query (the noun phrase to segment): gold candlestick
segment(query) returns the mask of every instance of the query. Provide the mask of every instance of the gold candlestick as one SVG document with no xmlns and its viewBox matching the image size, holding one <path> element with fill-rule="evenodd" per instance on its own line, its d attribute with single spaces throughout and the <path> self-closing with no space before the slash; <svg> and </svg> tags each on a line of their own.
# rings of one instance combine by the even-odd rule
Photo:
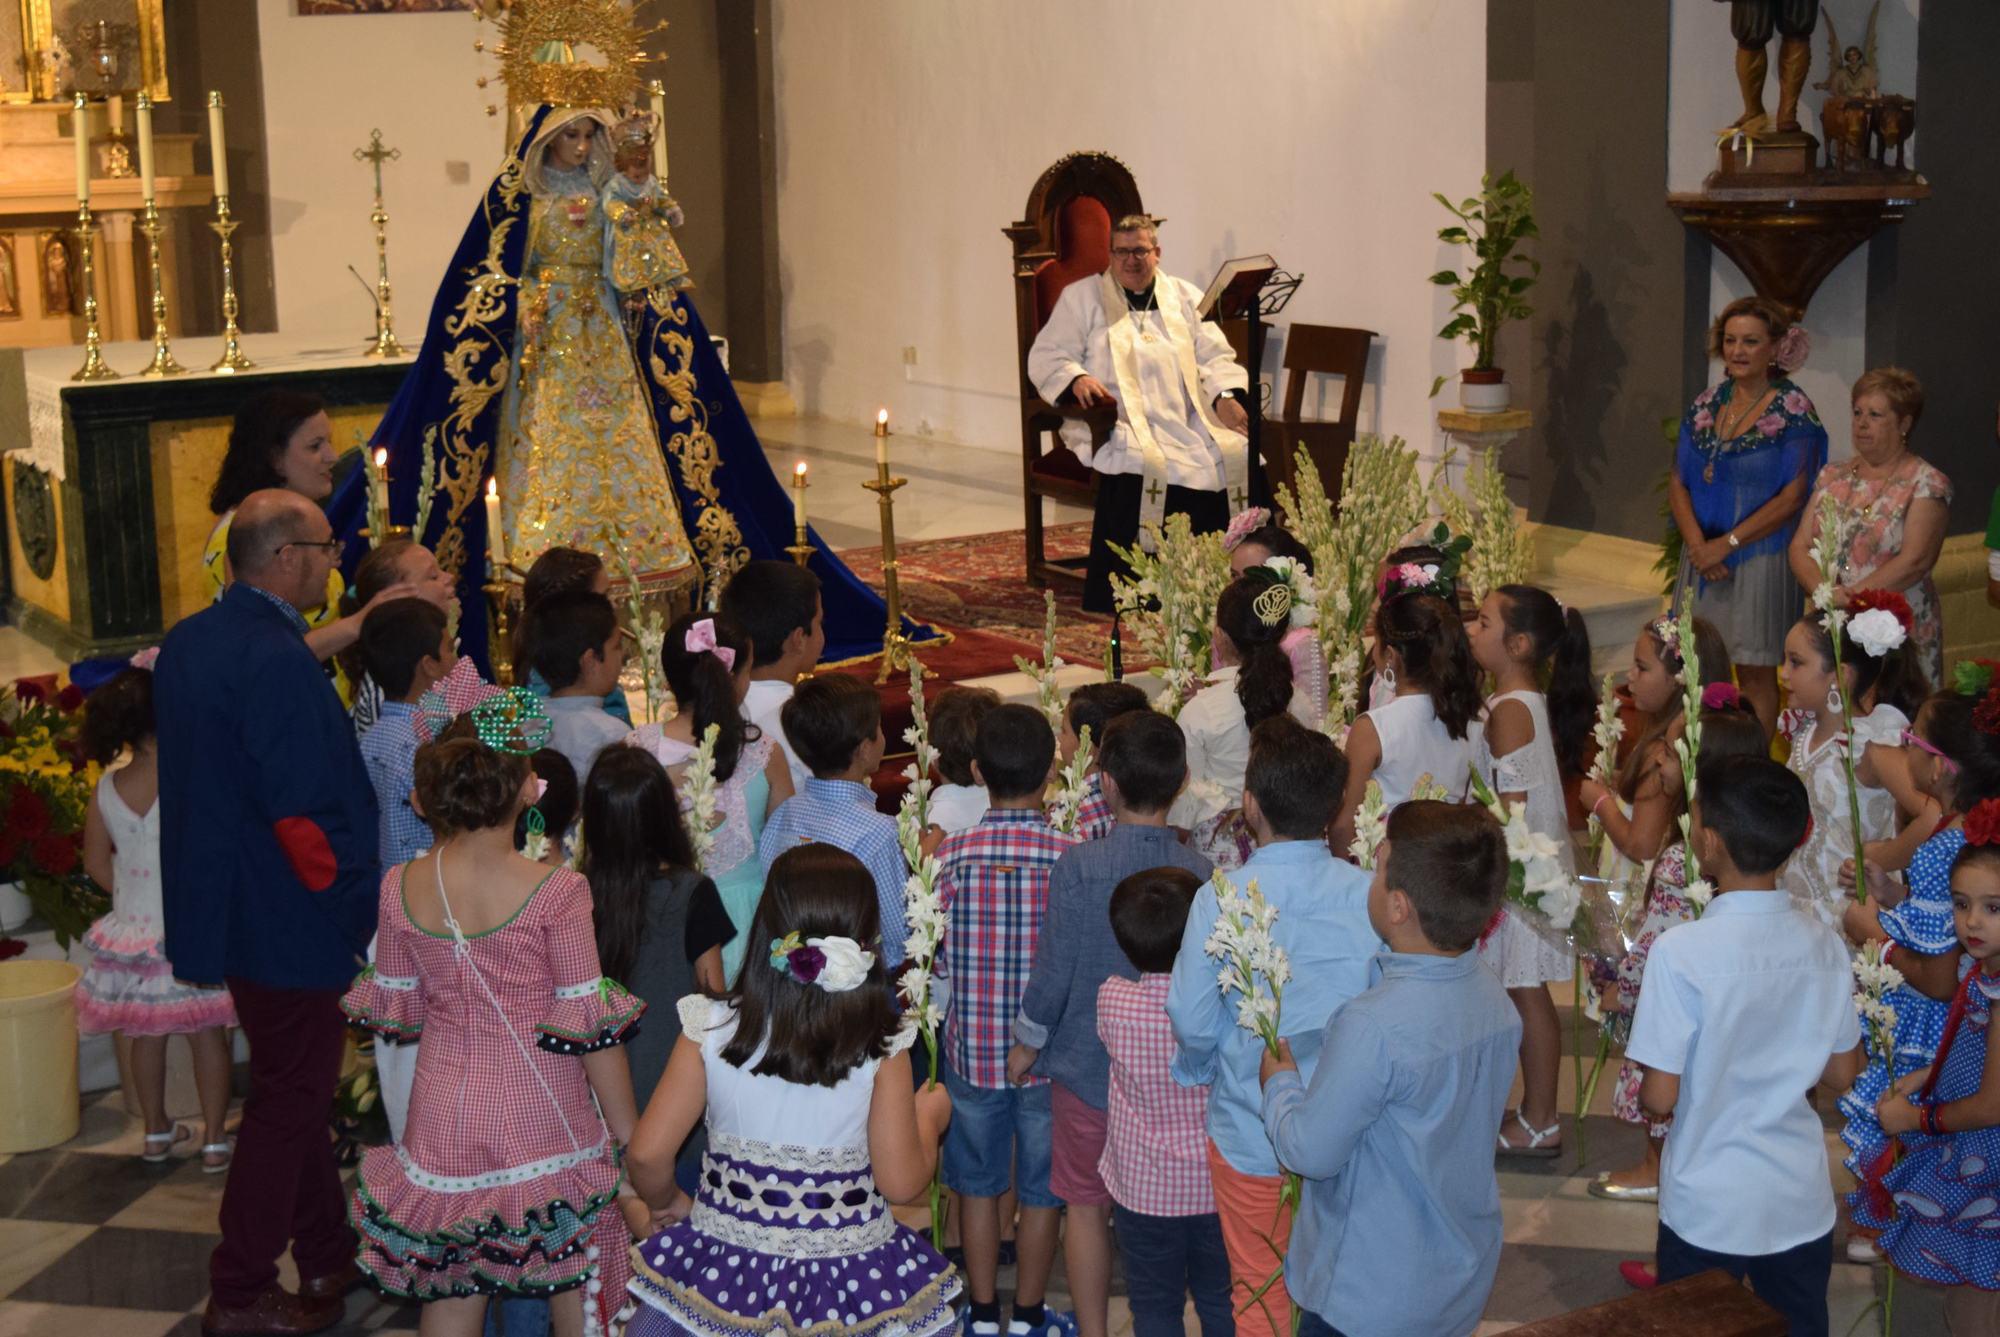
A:
<svg viewBox="0 0 2000 1337">
<path fill-rule="evenodd" d="M 154 354 L 151 362 L 140 374 L 144 376 L 171 376 L 185 373 L 188 369 L 179 364 L 171 352 L 167 327 L 168 306 L 163 287 L 160 238 L 164 228 L 156 204 L 148 199 L 140 229 L 148 240 L 152 287 L 151 309 L 154 323 Z"/>
<path fill-rule="evenodd" d="M 94 223 L 91 208 L 86 200 L 79 203 L 77 229 L 86 326 L 85 359 L 80 369 L 72 375 L 72 380 L 89 381 L 116 379 L 119 374 L 104 362 L 101 352 L 101 336 L 94 282 Z"/>
<path fill-rule="evenodd" d="M 376 332 L 374 343 L 364 351 L 364 356 L 391 358 L 403 356 L 405 351 L 394 334 L 391 307 L 391 289 L 386 254 L 386 224 L 389 219 L 384 207 L 382 184 L 382 163 L 400 158 L 400 149 L 384 148 L 380 129 L 373 129 L 369 147 L 353 150 L 355 160 L 371 162 L 374 175 L 374 205 L 370 217 L 375 228 L 378 265 Z"/>
<path fill-rule="evenodd" d="M 490 621 L 489 657 L 491 661 L 495 684 L 503 688 L 513 686 L 513 642 L 509 614 L 511 585 L 496 578 L 485 583 L 482 588 L 488 600 Z"/>
<path fill-rule="evenodd" d="M 807 465 L 801 461 L 795 468 L 793 476 L 795 531 L 795 541 L 785 549 L 800 567 L 806 566 L 813 552 L 810 540 L 804 502 L 804 492 L 809 485 Z"/>
<path fill-rule="evenodd" d="M 890 475 L 886 459 L 878 458 L 878 478 L 860 485 L 877 494 L 881 520 L 882 542 L 882 568 L 887 616 L 880 667 L 876 680 L 877 684 L 885 683 L 892 672 L 906 671 L 914 657 L 910 642 L 901 629 L 902 620 L 893 515 L 893 493 L 907 484 L 907 479 Z M 886 422 L 878 422 L 877 436 L 887 436 Z"/>
<path fill-rule="evenodd" d="M 223 284 L 222 308 L 225 318 L 225 345 L 221 357 L 210 369 L 213 373 L 229 374 L 253 368 L 256 364 L 242 353 L 239 342 L 240 332 L 237 321 L 239 306 L 233 283 L 233 246 L 230 237 L 240 225 L 230 216 L 227 194 L 218 194 L 216 198 L 216 220 L 208 224 L 219 236 Z"/>
</svg>

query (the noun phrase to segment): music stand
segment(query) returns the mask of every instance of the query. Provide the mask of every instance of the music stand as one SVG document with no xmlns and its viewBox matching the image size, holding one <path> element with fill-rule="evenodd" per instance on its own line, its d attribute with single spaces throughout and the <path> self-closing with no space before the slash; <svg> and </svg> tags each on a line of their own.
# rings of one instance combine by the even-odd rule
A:
<svg viewBox="0 0 2000 1337">
<path fill-rule="evenodd" d="M 1248 435 L 1253 459 L 1262 467 L 1261 435 L 1263 408 L 1261 375 L 1262 327 L 1265 318 L 1278 314 L 1287 304 L 1304 278 L 1283 271 L 1271 255 L 1264 254 L 1225 261 L 1198 304 L 1198 315 L 1211 320 L 1246 318 L 1248 328 L 1246 342 L 1250 388 L 1248 411 Z"/>
</svg>

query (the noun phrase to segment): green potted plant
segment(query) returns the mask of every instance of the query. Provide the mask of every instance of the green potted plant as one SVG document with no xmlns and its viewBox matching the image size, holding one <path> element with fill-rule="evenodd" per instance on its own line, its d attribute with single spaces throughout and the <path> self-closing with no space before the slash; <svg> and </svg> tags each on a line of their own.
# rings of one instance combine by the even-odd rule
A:
<svg viewBox="0 0 2000 1337">
<path fill-rule="evenodd" d="M 1465 339 L 1474 350 L 1473 364 L 1461 372 L 1461 405 L 1469 412 L 1502 412 L 1509 407 L 1510 396 L 1503 370 L 1493 364 L 1498 333 L 1507 321 L 1527 318 L 1532 310 L 1525 296 L 1539 275 L 1539 262 L 1523 251 L 1523 243 L 1538 236 L 1531 189 L 1510 171 L 1496 179 L 1489 173 L 1482 178 L 1482 194 L 1455 204 L 1438 192 L 1433 197 L 1459 221 L 1438 231 L 1439 241 L 1471 248 L 1473 265 L 1463 273 L 1446 269 L 1431 276 L 1431 283 L 1452 289 L 1454 318 L 1438 332 L 1441 339 Z M 1433 388 L 1434 395 L 1446 378 L 1439 378 Z"/>
</svg>

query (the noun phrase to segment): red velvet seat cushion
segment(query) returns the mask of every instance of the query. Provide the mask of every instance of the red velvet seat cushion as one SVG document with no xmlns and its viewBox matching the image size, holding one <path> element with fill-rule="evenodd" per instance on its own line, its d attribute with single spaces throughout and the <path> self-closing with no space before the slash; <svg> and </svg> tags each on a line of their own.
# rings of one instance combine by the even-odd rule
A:
<svg viewBox="0 0 2000 1337">
<path fill-rule="evenodd" d="M 1044 324 L 1063 291 L 1074 282 L 1103 272 L 1109 267 L 1112 218 L 1102 202 L 1092 197 L 1079 195 L 1062 205 L 1057 224 L 1056 257 L 1043 263 L 1034 274 L 1037 330 Z M 1081 482 L 1090 481 L 1092 474 L 1069 449 L 1060 447 L 1044 453 L 1035 465 L 1036 473 Z"/>
</svg>

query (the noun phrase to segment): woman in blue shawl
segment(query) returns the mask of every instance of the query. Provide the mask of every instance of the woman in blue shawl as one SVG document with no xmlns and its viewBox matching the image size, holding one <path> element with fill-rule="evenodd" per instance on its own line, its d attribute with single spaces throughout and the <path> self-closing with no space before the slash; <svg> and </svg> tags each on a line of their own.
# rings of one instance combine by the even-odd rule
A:
<svg viewBox="0 0 2000 1337">
<path fill-rule="evenodd" d="M 1785 555 L 1812 483 L 1827 459 L 1827 435 L 1807 395 L 1787 377 L 1805 361 L 1806 336 L 1774 302 L 1753 295 L 1728 304 L 1710 330 L 1708 356 L 1723 361 L 1727 376 L 1696 398 L 1682 419 L 1669 492 L 1673 517 L 1682 537 L 1684 555 L 1674 604 L 1692 596 L 1695 614 L 1715 626 L 1728 646 L 1742 692 L 1752 702 L 1768 735 L 1777 718 L 1777 671 L 1786 634 L 1801 610 L 1803 599 Z"/>
<path fill-rule="evenodd" d="M 432 505 L 421 541 L 458 580 L 463 648 L 488 665 L 484 595 L 489 547 L 483 497 L 489 478 L 498 478 L 510 563 L 523 569 L 541 549 L 559 542 L 596 550 L 618 571 L 628 552 L 642 583 L 723 579 L 750 558 L 784 560 L 793 535 L 791 502 L 768 462 L 691 300 L 665 269 L 630 287 L 646 265 L 620 265 L 620 226 L 664 229 L 672 206 L 654 182 L 611 171 L 609 133 L 617 119 L 604 110 L 541 106 L 482 198 L 435 298 L 421 351 L 373 438 L 390 452 L 391 512 L 400 522 L 414 516 L 427 458 L 435 471 Z M 879 652 L 887 617 L 884 603 L 813 535 L 810 566 L 821 582 L 829 662 Z M 656 504 L 651 469 L 630 454 L 628 393 L 643 404 L 679 516 Z M 352 540 L 364 522 L 365 482 L 356 471 L 329 506 L 336 532 Z M 573 359 L 578 329 L 590 326 L 590 348 L 600 353 L 602 322 L 628 321 L 616 355 Z M 578 163 L 560 155 L 564 130 L 591 122 L 590 145 Z M 589 248 L 586 233 L 602 236 L 601 272 L 590 270 Z M 577 528 L 578 515 L 604 530 L 601 544 Z M 936 633 L 905 620 L 904 634 L 920 640 Z M 535 439 L 536 454 L 518 450 L 524 425 Z M 558 450 L 545 460 L 538 452 L 552 431 Z"/>
</svg>

